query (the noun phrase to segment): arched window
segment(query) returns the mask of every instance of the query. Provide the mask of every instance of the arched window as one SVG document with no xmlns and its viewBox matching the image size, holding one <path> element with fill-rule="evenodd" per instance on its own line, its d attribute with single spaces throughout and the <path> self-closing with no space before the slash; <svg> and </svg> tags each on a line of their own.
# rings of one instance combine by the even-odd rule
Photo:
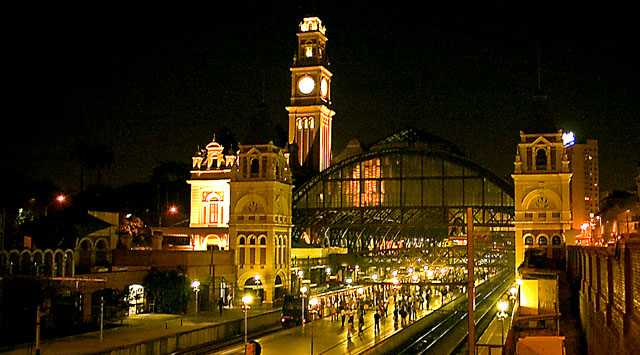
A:
<svg viewBox="0 0 640 355">
<path fill-rule="evenodd" d="M 262 236 L 259 240 L 260 248 L 260 264 L 264 265 L 265 263 L 266 265 L 266 250 L 267 252 L 266 243 L 266 237 Z"/>
<path fill-rule="evenodd" d="M 245 254 L 246 250 L 245 245 L 245 237 L 241 235 L 238 239 L 239 248 L 237 249 L 238 251 L 238 264 L 241 265 L 245 264 Z"/>
<path fill-rule="evenodd" d="M 205 192 L 203 195 L 203 219 L 202 217 L 203 224 L 219 224 L 224 223 L 224 194 L 221 190 L 216 192 Z"/>
<path fill-rule="evenodd" d="M 557 246 L 562 244 L 562 240 L 560 236 L 556 235 L 555 234 L 552 238 L 552 245 Z"/>
<path fill-rule="evenodd" d="M 533 245 L 533 236 L 529 236 L 531 235 L 525 237 L 525 245 Z"/>
<path fill-rule="evenodd" d="M 547 166 L 547 154 L 545 149 L 538 149 L 536 152 L 536 170 L 546 170 Z"/>
<path fill-rule="evenodd" d="M 251 265 L 255 265 L 256 261 L 256 248 L 254 247 L 256 244 L 256 240 L 255 236 L 250 236 L 249 239 L 249 245 L 250 243 L 249 250 L 249 264 Z"/>
<path fill-rule="evenodd" d="M 258 177 L 259 173 L 259 161 L 256 157 L 255 159 L 252 159 L 251 162 L 250 177 Z"/>
<path fill-rule="evenodd" d="M 538 244 L 541 245 L 547 245 L 548 241 L 547 242 L 547 237 L 543 236 L 540 236 L 538 239 Z"/>
</svg>

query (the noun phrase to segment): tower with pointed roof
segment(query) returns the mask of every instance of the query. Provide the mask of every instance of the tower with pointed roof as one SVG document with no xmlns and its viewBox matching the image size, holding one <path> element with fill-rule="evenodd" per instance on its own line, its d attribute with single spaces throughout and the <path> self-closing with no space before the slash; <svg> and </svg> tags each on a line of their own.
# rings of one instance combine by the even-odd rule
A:
<svg viewBox="0 0 640 355">
<path fill-rule="evenodd" d="M 228 235 L 231 170 L 235 162 L 236 155 L 225 155 L 223 146 L 214 137 L 203 150 L 199 147 L 192 158 L 191 179 L 187 181 L 191 188 L 191 196 L 189 225 L 195 232 L 192 242 L 193 249 L 200 250 L 209 248 L 228 249 Z"/>
<path fill-rule="evenodd" d="M 326 34 L 326 29 L 319 17 L 306 17 L 300 22 L 297 34 L 297 49 L 291 69 L 291 91 L 290 106 L 286 107 L 289 117 L 289 126 L 288 143 L 297 145 L 297 156 L 294 157 L 299 165 L 308 167 L 316 171 L 321 171 L 327 168 L 331 163 L 332 125 L 332 120 L 335 113 L 330 107 L 331 103 L 331 86 L 332 74 L 327 67 L 329 63 L 326 48 L 327 39 Z"/>
</svg>

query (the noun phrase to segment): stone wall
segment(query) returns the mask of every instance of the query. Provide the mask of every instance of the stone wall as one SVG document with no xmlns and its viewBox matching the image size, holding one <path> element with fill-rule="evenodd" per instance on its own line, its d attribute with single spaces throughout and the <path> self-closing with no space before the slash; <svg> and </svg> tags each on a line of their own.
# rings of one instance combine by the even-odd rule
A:
<svg viewBox="0 0 640 355">
<path fill-rule="evenodd" d="M 620 241 L 617 245 L 606 247 L 572 246 L 568 248 L 568 274 L 575 292 L 579 292 L 581 325 L 586 337 L 589 354 L 629 354 L 636 353 L 640 347 L 640 239 L 631 241 Z"/>
</svg>

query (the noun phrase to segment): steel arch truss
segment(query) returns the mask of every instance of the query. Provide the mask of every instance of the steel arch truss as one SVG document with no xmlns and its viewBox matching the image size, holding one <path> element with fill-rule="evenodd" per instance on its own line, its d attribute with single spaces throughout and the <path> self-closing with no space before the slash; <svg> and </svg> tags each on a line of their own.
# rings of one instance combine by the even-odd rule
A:
<svg viewBox="0 0 640 355">
<path fill-rule="evenodd" d="M 512 186 L 479 165 L 457 154 L 418 146 L 406 146 L 372 150 L 344 160 L 330 167 L 294 191 L 293 210 L 293 240 L 304 240 L 316 245 L 346 247 L 352 252 L 365 253 L 369 251 L 385 250 L 397 248 L 424 248 L 426 243 L 442 241 L 446 238 L 466 235 L 466 208 L 472 207 L 474 227 L 490 232 L 512 231 L 514 214 Z"/>
</svg>

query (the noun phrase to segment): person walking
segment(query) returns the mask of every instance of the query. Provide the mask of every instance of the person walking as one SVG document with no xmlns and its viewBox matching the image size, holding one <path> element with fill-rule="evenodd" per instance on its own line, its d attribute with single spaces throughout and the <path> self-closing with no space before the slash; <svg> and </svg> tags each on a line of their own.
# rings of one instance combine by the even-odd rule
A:
<svg viewBox="0 0 640 355">
<path fill-rule="evenodd" d="M 347 333 L 347 337 L 350 342 L 351 339 L 351 335 L 354 328 L 354 317 L 353 312 L 350 312 L 348 320 Z"/>
<path fill-rule="evenodd" d="M 381 315 L 379 311 L 376 311 L 374 314 L 374 334 L 380 334 L 380 321 Z"/>
<path fill-rule="evenodd" d="M 344 308 L 342 308 L 341 311 L 341 315 L 342 327 L 344 327 L 345 320 L 346 316 L 346 312 Z"/>
<path fill-rule="evenodd" d="M 223 313 L 224 300 L 221 296 L 218 300 L 217 304 L 219 309 L 219 313 L 221 317 Z"/>
<path fill-rule="evenodd" d="M 406 326 L 406 322 L 407 312 L 404 306 L 403 306 L 400 311 L 401 322 L 401 326 Z"/>
<path fill-rule="evenodd" d="M 364 323 L 364 313 L 360 313 L 358 323 L 359 321 L 359 333 L 360 335 L 363 331 Z"/>
</svg>

